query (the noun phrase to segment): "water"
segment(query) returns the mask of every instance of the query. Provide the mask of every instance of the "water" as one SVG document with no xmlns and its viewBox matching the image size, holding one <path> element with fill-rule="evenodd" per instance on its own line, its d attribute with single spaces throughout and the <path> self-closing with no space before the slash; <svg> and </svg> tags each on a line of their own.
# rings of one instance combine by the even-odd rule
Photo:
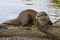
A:
<svg viewBox="0 0 60 40">
<path fill-rule="evenodd" d="M 26 9 L 33 9 L 39 12 L 42 11 L 48 12 L 47 13 L 49 16 L 52 22 L 54 22 L 58 19 L 60 18 L 59 14 L 60 16 L 59 12 L 60 13 L 59 11 L 60 9 L 54 8 L 56 7 L 51 6 L 51 4 L 50 0 L 35 0 L 27 1 L 23 0 L 25 1 L 21 0 L 0 0 L 0 23 L 2 23 L 7 20 L 15 18 L 19 15 L 20 12 Z M 33 4 L 31 5 L 25 5 L 27 4 Z"/>
</svg>

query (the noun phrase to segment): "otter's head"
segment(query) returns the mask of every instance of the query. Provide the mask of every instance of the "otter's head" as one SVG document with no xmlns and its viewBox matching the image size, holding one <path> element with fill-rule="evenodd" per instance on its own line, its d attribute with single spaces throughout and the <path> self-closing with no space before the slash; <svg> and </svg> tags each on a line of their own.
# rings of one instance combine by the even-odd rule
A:
<svg viewBox="0 0 60 40">
<path fill-rule="evenodd" d="M 46 12 L 38 12 L 36 16 L 36 19 L 40 22 L 38 23 L 42 23 L 49 24 L 47 23 L 51 24 L 52 22 L 51 22 L 49 17 Z M 50 21 L 51 23 L 49 23 Z"/>
</svg>

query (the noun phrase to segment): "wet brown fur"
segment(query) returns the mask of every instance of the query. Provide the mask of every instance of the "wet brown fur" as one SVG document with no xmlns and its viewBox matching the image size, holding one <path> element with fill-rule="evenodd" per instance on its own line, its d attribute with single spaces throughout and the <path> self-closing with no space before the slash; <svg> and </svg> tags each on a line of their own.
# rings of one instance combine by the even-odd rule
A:
<svg viewBox="0 0 60 40">
<path fill-rule="evenodd" d="M 35 10 L 31 9 L 27 9 L 23 11 L 17 16 L 17 18 L 9 20 L 3 23 L 3 24 L 7 24 L 16 25 L 26 26 L 30 26 L 34 24 L 34 20 L 36 16 L 36 12 L 37 13 Z"/>
</svg>

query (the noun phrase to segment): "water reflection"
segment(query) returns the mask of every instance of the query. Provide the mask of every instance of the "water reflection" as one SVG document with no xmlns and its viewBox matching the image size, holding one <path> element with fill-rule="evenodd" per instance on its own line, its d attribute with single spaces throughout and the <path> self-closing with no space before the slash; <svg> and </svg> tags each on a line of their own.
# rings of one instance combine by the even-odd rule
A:
<svg viewBox="0 0 60 40">
<path fill-rule="evenodd" d="M 31 0 L 21 0 L 24 1 L 33 1 Z"/>
<path fill-rule="evenodd" d="M 31 0 L 27 1 L 23 0 L 0 0 L 0 23 L 1 23 L 7 20 L 11 19 L 16 18 L 18 14 L 22 11 L 26 9 L 33 9 L 39 12 L 42 11 L 48 12 L 47 13 L 52 21 L 53 22 L 60 18 L 59 14 L 60 16 L 60 9 L 53 6 L 52 7 L 53 3 L 52 4 L 51 0 Z"/>
<path fill-rule="evenodd" d="M 60 8 L 60 0 L 51 0 L 51 1 L 53 4 L 51 5 L 57 8 Z"/>
<path fill-rule="evenodd" d="M 53 16 L 57 19 L 55 20 L 60 19 L 60 0 L 51 0 L 50 7 L 52 12 L 52 10 L 54 10 L 54 14 L 56 14 L 51 16 Z"/>
</svg>

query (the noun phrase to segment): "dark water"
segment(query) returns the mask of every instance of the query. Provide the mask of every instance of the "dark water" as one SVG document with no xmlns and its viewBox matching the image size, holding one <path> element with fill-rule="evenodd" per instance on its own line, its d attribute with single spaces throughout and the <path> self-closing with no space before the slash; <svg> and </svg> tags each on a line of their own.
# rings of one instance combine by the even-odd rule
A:
<svg viewBox="0 0 60 40">
<path fill-rule="evenodd" d="M 53 4 L 49 1 L 51 0 L 33 0 L 29 1 L 21 0 L 0 0 L 0 23 L 1 23 L 7 20 L 12 19 L 17 17 L 20 12 L 26 9 L 33 9 L 39 12 L 42 11 L 48 12 L 47 13 L 52 21 L 53 22 L 60 18 L 59 14 L 60 16 L 59 12 L 60 14 L 60 9 L 54 8 L 56 7 L 50 6 Z M 30 5 L 25 5 L 27 4 L 32 4 Z"/>
</svg>

